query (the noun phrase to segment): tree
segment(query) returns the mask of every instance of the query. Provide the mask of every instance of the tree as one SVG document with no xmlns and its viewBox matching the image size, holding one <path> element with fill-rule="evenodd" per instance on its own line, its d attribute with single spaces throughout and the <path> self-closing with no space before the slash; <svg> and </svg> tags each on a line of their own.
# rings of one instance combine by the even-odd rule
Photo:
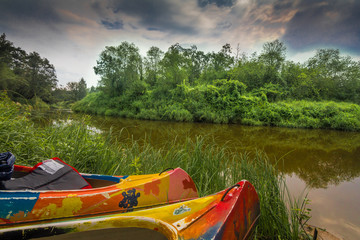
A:
<svg viewBox="0 0 360 240">
<path fill-rule="evenodd" d="M 139 53 L 139 50 L 133 43 L 123 42 L 119 46 L 115 47 L 111 46 L 110 47 L 106 47 L 104 51 L 100 54 L 100 58 L 97 62 L 97 64 L 94 68 L 95 74 L 100 75 L 101 77 L 100 84 L 103 88 L 105 92 L 109 94 L 111 97 L 123 95 L 127 89 L 130 89 L 133 84 L 140 80 L 141 76 L 142 65 L 142 61 L 141 57 Z"/>
<path fill-rule="evenodd" d="M 36 96 L 41 98 L 44 101 L 49 103 L 51 100 L 51 93 L 53 89 L 55 89 L 58 80 L 57 80 L 54 66 L 45 58 L 41 58 L 39 54 L 35 52 L 33 52 L 26 56 L 26 66 L 24 71 L 24 75 L 28 82 L 30 87 L 24 91 L 23 95 L 30 99 Z"/>
<path fill-rule="evenodd" d="M 78 84 L 78 90 L 76 95 L 76 99 L 77 101 L 80 100 L 86 96 L 87 92 L 87 85 L 84 79 L 85 78 L 81 78 Z"/>
<path fill-rule="evenodd" d="M 308 60 L 307 65 L 308 69 L 316 74 L 315 75 L 314 81 L 318 88 L 321 89 L 321 98 L 328 99 L 359 101 L 360 97 L 358 97 L 360 93 L 360 63 L 354 61 L 348 56 L 344 57 L 340 55 L 340 51 L 337 49 L 319 49 L 314 56 Z"/>
<path fill-rule="evenodd" d="M 272 42 L 268 42 L 263 45 L 263 50 L 260 56 L 260 58 L 264 63 L 266 65 L 273 68 L 278 71 L 283 63 L 284 63 L 286 54 L 286 48 L 283 42 L 278 41 L 280 40 L 276 40 Z"/>
<path fill-rule="evenodd" d="M 231 68 L 233 65 L 235 60 L 233 56 L 231 56 L 231 48 L 230 44 L 225 44 L 220 51 L 216 53 L 214 52 L 209 53 L 205 56 L 204 61 L 207 62 L 207 66 L 208 67 L 204 68 L 203 73 L 201 77 L 202 80 L 208 83 L 214 81 L 212 80 L 221 79 L 225 79 L 229 78 L 228 76 L 228 72 Z"/>
<path fill-rule="evenodd" d="M 67 100 L 74 101 L 72 102 L 78 101 L 85 97 L 87 92 L 86 87 L 86 83 L 84 79 L 85 78 L 81 78 L 79 82 L 68 82 L 66 88 L 66 90 L 69 94 L 69 99 Z"/>
<path fill-rule="evenodd" d="M 243 57 L 239 59 L 237 63 L 230 72 L 229 74 L 230 74 L 231 79 L 235 79 L 238 80 L 246 85 L 248 91 L 252 91 L 253 90 L 261 87 L 264 86 L 264 77 L 266 72 L 266 68 L 265 68 L 263 63 L 259 60 L 259 58 L 255 52 L 251 57 L 245 56 L 241 56 Z"/>
<path fill-rule="evenodd" d="M 164 54 L 164 52 L 162 51 L 157 47 L 152 46 L 147 52 L 147 56 L 144 60 L 145 72 L 145 82 L 149 84 L 150 86 L 154 86 L 157 81 L 159 77 L 160 69 L 160 62 Z"/>
<path fill-rule="evenodd" d="M 160 63 L 162 68 L 162 78 L 158 83 L 158 87 L 165 91 L 176 88 L 176 86 L 180 84 L 187 79 L 186 66 L 186 59 L 183 54 L 183 48 L 177 43 L 171 46 L 170 46 Z"/>
<path fill-rule="evenodd" d="M 25 62 L 26 52 L 18 48 L 14 47 L 13 43 L 7 40 L 5 34 L 0 35 L 0 89 L 5 90 L 10 90 L 9 94 L 12 98 L 14 92 L 21 88 L 27 88 L 28 84 L 26 80 L 19 74 L 24 66 Z"/>
<path fill-rule="evenodd" d="M 283 85 L 284 87 L 285 83 L 281 78 L 281 76 L 279 73 L 281 67 L 285 61 L 286 52 L 286 48 L 284 44 L 278 40 L 276 40 L 272 42 L 268 42 L 263 45 L 263 50 L 260 56 L 260 60 L 266 67 L 266 72 L 264 77 L 263 84 L 270 83 Z"/>
<path fill-rule="evenodd" d="M 12 42 L 11 42 L 6 39 L 6 35 L 3 33 L 0 37 L 0 62 L 5 63 L 7 64 L 10 69 L 14 70 L 23 66 L 24 66 L 24 60 L 26 56 L 26 52 L 23 50 L 14 46 Z"/>
<path fill-rule="evenodd" d="M 41 58 L 39 54 L 35 52 L 28 54 L 19 48 L 14 47 L 13 43 L 7 40 L 5 34 L 2 34 L 0 38 L 0 88 L 3 89 L 10 90 L 10 97 L 15 98 L 21 96 L 26 99 L 30 99 L 36 96 L 48 103 L 52 101 L 52 92 L 57 84 L 57 80 L 54 66 L 45 58 Z"/>
<path fill-rule="evenodd" d="M 206 59 L 205 53 L 196 49 L 198 48 L 194 45 L 189 48 L 183 49 L 183 54 L 185 58 L 186 63 L 185 66 L 187 73 L 189 83 L 192 84 L 199 78 L 202 72 L 205 67 L 207 62 Z"/>
</svg>

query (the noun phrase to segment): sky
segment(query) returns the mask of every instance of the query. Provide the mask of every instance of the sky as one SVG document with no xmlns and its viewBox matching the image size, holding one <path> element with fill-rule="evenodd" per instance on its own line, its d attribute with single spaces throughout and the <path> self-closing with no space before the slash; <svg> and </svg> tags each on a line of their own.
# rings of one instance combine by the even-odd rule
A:
<svg viewBox="0 0 360 240">
<path fill-rule="evenodd" d="M 54 65 L 60 85 L 65 86 L 67 82 L 79 81 L 83 77 L 89 86 L 97 86 L 99 78 L 93 70 L 100 53 L 108 46 L 118 46 L 124 41 L 133 42 L 140 50 L 141 55 L 145 56 L 152 45 L 166 51 L 173 44 L 178 43 L 185 47 L 195 45 L 204 52 L 218 52 L 225 43 L 230 43 L 235 53 L 238 45 L 240 51 L 248 54 L 261 51 L 263 44 L 278 39 L 286 44 L 287 50 L 287 59 L 297 62 L 302 62 L 313 56 L 318 48 L 339 48 L 342 54 L 351 56 L 356 60 L 360 60 L 360 0 L 330 0 L 326 1 L 316 0 L 0 0 L 0 34 L 5 33 L 8 40 L 29 53 L 34 51 L 39 53 L 41 57 L 46 58 Z"/>
</svg>

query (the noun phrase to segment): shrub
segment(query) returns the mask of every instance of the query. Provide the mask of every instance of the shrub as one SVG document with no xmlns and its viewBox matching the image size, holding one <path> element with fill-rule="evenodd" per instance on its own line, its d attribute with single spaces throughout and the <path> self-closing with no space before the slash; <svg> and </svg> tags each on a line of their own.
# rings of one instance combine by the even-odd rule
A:
<svg viewBox="0 0 360 240">
<path fill-rule="evenodd" d="M 177 104 L 174 104 L 166 108 L 164 115 L 163 114 L 162 119 L 166 120 L 185 121 L 191 121 L 193 120 L 193 116 L 192 115 L 189 111 L 185 109 L 181 106 Z"/>
<path fill-rule="evenodd" d="M 141 112 L 136 115 L 136 118 L 150 120 L 160 120 L 160 116 L 159 118 L 157 111 L 154 109 L 142 109 L 139 111 Z"/>
</svg>

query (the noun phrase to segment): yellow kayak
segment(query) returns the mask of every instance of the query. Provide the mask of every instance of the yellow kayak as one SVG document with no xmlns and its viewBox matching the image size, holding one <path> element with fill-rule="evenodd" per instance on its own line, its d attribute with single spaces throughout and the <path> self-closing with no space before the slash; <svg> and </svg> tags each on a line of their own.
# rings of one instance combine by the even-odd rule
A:
<svg viewBox="0 0 360 240">
<path fill-rule="evenodd" d="M 215 194 L 204 197 L 154 208 L 119 214 L 102 214 L 97 216 L 85 218 L 82 217 L 60 220 L 45 221 L 40 224 L 27 224 L 0 229 L 0 238 L 7 239 L 28 239 L 32 238 L 49 239 L 160 239 L 176 240 L 205 239 L 222 239 L 226 240 L 235 239 L 249 239 L 255 227 L 260 215 L 259 198 L 254 188 L 249 182 L 244 180 L 229 188 Z"/>
</svg>

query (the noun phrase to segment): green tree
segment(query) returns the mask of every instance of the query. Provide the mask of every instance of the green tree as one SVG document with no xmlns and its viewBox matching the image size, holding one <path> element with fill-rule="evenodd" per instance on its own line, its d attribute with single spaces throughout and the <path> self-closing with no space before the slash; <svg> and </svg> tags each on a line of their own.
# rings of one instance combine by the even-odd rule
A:
<svg viewBox="0 0 360 240">
<path fill-rule="evenodd" d="M 122 42 L 119 46 L 115 47 L 114 46 L 106 47 L 104 51 L 101 51 L 100 58 L 97 62 L 97 64 L 94 68 L 95 74 L 96 74 L 101 76 L 100 85 L 106 93 L 113 97 L 115 96 L 119 96 L 125 93 L 125 91 L 131 88 L 134 83 L 135 85 L 137 81 L 140 81 L 142 72 L 142 61 L 141 57 L 139 53 L 139 49 L 132 43 Z"/>
<path fill-rule="evenodd" d="M 197 80 L 198 80 L 202 72 L 206 65 L 207 61 L 207 59 L 204 53 L 204 52 L 197 50 L 197 47 L 194 45 L 189 48 L 183 49 L 183 54 L 186 60 L 186 69 L 189 83 L 192 84 Z"/>
<path fill-rule="evenodd" d="M 157 81 L 159 77 L 160 71 L 160 62 L 164 54 L 163 50 L 162 52 L 158 47 L 152 47 L 147 51 L 147 55 L 144 60 L 145 72 L 145 82 L 151 86 L 154 86 Z"/>
<path fill-rule="evenodd" d="M 35 52 L 28 54 L 19 48 L 14 47 L 13 43 L 7 40 L 5 34 L 2 34 L 0 38 L 0 88 L 3 89 L 10 90 L 10 97 L 15 98 L 20 96 L 23 98 L 30 99 L 34 97 L 37 97 L 48 103 L 52 101 L 52 92 L 57 84 L 57 80 L 54 66 L 45 58 L 41 58 L 39 54 Z"/>
<path fill-rule="evenodd" d="M 79 82 L 68 82 L 66 87 L 66 91 L 68 92 L 69 99 L 66 99 L 73 102 L 78 101 L 85 97 L 87 92 L 86 87 L 86 83 L 84 79 L 85 78 L 81 78 Z"/>
<path fill-rule="evenodd" d="M 314 81 L 317 86 L 321 90 L 320 94 L 323 99 L 346 100 L 355 101 L 359 102 L 360 98 L 358 97 L 360 93 L 360 68 L 359 70 L 360 63 L 354 61 L 348 56 L 344 57 L 340 55 L 340 51 L 337 49 L 319 49 L 314 56 L 307 61 L 307 66 L 309 70 L 316 73 Z"/>
<path fill-rule="evenodd" d="M 54 99 L 54 102 L 58 103 L 59 102 L 64 102 L 71 101 L 69 100 L 73 98 L 72 97 L 70 93 L 67 89 L 66 87 L 60 86 L 61 87 L 57 87 L 53 90 L 52 95 Z"/>
<path fill-rule="evenodd" d="M 176 88 L 177 85 L 182 84 L 183 81 L 187 79 L 186 64 L 186 59 L 183 54 L 183 48 L 177 43 L 171 46 L 170 46 L 168 50 L 161 61 L 162 73 L 162 78 L 158 82 L 157 87 L 164 93 L 169 90 Z"/>
<path fill-rule="evenodd" d="M 0 37 L 0 89 L 5 90 L 10 90 L 9 95 L 14 98 L 13 93 L 18 91 L 18 89 L 24 88 L 28 88 L 29 86 L 28 82 L 19 74 L 24 67 L 26 54 L 25 51 L 15 47 L 12 42 L 8 41 L 4 32 Z"/>
<path fill-rule="evenodd" d="M 53 89 L 55 89 L 58 80 L 57 80 L 54 66 L 45 58 L 41 58 L 39 54 L 35 52 L 31 52 L 33 53 L 28 54 L 26 58 L 26 66 L 24 72 L 24 76 L 28 82 L 30 87 L 25 90 L 23 95 L 30 99 L 34 97 L 39 97 L 44 101 L 49 103 L 52 99 L 51 98 L 51 93 Z"/>
<path fill-rule="evenodd" d="M 85 78 L 81 78 L 79 82 L 78 83 L 78 90 L 76 95 L 76 99 L 77 101 L 80 100 L 86 96 L 87 92 L 87 85 L 84 79 Z"/>
<path fill-rule="evenodd" d="M 208 83 L 214 80 L 219 79 L 227 79 L 228 77 L 228 72 L 231 68 L 235 60 L 233 56 L 230 54 L 232 53 L 230 44 L 225 44 L 220 51 L 216 53 L 214 52 L 208 54 L 208 65 L 207 69 L 205 69 L 203 77 Z"/>
<path fill-rule="evenodd" d="M 280 74 L 279 73 L 280 70 L 285 60 L 286 52 L 286 48 L 284 44 L 278 40 L 273 41 L 265 43 L 263 46 L 263 49 L 261 54 L 259 57 L 261 62 L 266 66 L 266 70 L 263 81 L 263 84 L 270 83 L 284 85 L 285 83 L 282 79 Z"/>
<path fill-rule="evenodd" d="M 276 40 L 274 41 L 265 43 L 263 46 L 263 50 L 260 56 L 260 58 L 264 63 L 267 66 L 269 66 L 275 69 L 275 70 L 279 70 L 282 64 L 284 63 L 286 55 L 286 47 L 284 43 L 279 41 L 280 40 Z"/>
<path fill-rule="evenodd" d="M 248 91 L 253 91 L 251 90 L 257 89 L 263 86 L 264 86 L 264 78 L 266 73 L 266 69 L 264 65 L 259 59 L 259 58 L 256 53 L 255 53 L 250 56 L 251 57 L 246 56 L 242 56 L 242 58 L 238 59 L 237 63 L 229 73 L 231 78 L 231 79 L 235 79 L 238 80 L 246 85 Z"/>
</svg>

